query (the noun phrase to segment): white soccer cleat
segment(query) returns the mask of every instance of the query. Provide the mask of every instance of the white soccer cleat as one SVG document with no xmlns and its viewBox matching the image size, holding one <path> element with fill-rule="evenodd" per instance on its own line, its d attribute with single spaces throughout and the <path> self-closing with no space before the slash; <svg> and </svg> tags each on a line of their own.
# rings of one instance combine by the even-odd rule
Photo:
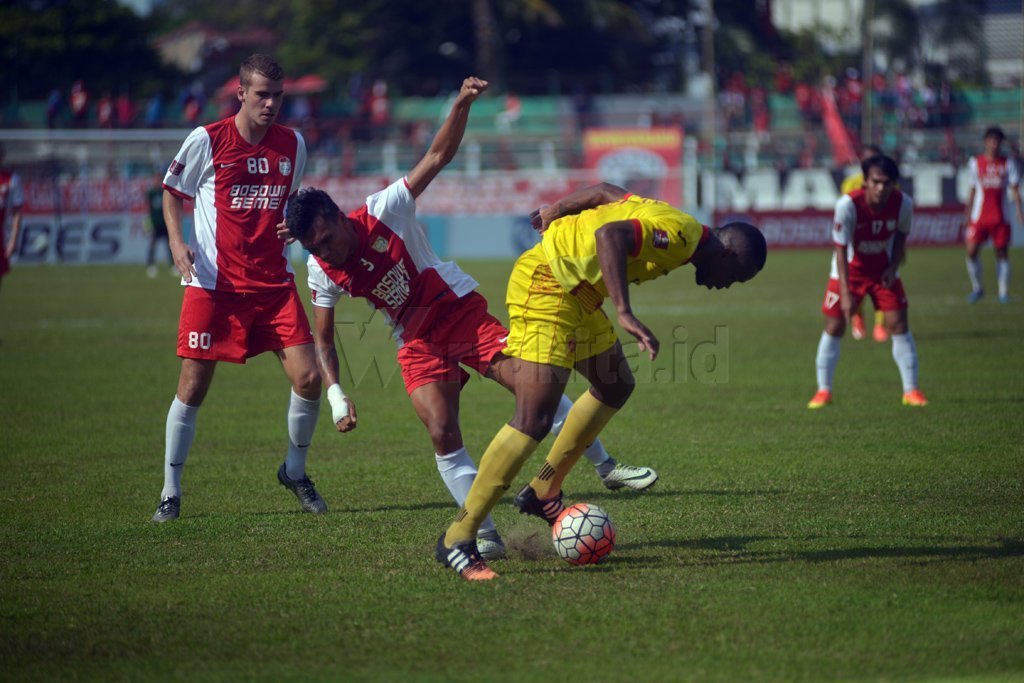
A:
<svg viewBox="0 0 1024 683">
<path fill-rule="evenodd" d="M 496 530 L 479 531 L 476 539 L 478 551 L 483 560 L 488 561 L 503 559 L 507 558 L 506 548 L 502 539 Z"/>
<path fill-rule="evenodd" d="M 647 467 L 637 467 L 617 463 L 612 471 L 601 478 L 607 489 L 614 490 L 628 488 L 637 491 L 642 491 L 651 487 L 658 481 L 659 475 L 655 470 Z"/>
</svg>

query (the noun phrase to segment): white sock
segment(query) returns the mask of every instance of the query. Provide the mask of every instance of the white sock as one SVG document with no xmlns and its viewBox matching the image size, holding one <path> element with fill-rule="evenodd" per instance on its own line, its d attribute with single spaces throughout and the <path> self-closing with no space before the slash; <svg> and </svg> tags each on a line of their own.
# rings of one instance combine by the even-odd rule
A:
<svg viewBox="0 0 1024 683">
<path fill-rule="evenodd" d="M 614 469 L 616 462 L 606 450 L 598 438 L 592 443 L 583 454 L 594 466 L 603 477 L 609 472 Z M 567 395 L 563 394 L 557 409 L 551 431 L 552 436 L 557 436 L 564 424 L 566 418 L 574 403 Z"/>
<path fill-rule="evenodd" d="M 168 413 L 166 422 L 165 443 L 164 483 L 161 495 L 161 501 L 169 497 L 181 497 L 181 480 L 185 463 L 194 437 L 196 419 L 199 406 L 190 406 L 182 402 L 175 396 Z"/>
<path fill-rule="evenodd" d="M 292 480 L 302 480 L 306 475 L 305 463 L 308 451 L 315 429 L 320 410 L 320 399 L 312 400 L 304 399 L 291 390 L 290 401 L 287 416 L 287 422 L 289 442 L 285 464 L 286 476 Z"/>
<path fill-rule="evenodd" d="M 997 259 L 996 265 L 998 284 L 999 296 L 1004 297 L 1008 296 L 1009 281 L 1010 275 L 1010 265 L 1008 259 Z"/>
<path fill-rule="evenodd" d="M 972 287 L 972 291 L 977 292 L 982 291 L 982 266 L 979 258 L 974 258 L 966 257 L 966 264 L 967 270 Z"/>
<path fill-rule="evenodd" d="M 918 379 L 917 374 L 918 366 L 915 342 L 910 331 L 901 335 L 892 335 L 892 354 L 900 373 L 904 394 L 917 388 Z"/>
<path fill-rule="evenodd" d="M 835 371 L 840 355 L 840 346 L 841 338 L 832 336 L 823 331 L 818 347 L 816 361 L 818 389 L 831 391 Z"/>
<path fill-rule="evenodd" d="M 460 507 L 464 504 L 470 488 L 477 473 L 477 468 L 470 457 L 466 448 L 462 447 L 454 452 L 446 454 L 435 454 L 435 459 L 438 471 L 445 485 L 448 489 L 456 503 Z M 480 531 L 495 530 L 495 525 L 490 513 L 481 525 Z"/>
</svg>

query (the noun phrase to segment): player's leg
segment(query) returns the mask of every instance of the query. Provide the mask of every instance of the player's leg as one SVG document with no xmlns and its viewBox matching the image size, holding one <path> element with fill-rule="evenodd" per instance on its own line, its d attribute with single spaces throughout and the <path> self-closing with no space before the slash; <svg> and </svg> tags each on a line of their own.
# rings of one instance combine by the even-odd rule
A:
<svg viewBox="0 0 1024 683">
<path fill-rule="evenodd" d="M 863 315 L 863 301 L 852 311 L 850 324 L 851 330 L 851 336 L 853 339 L 858 341 L 862 339 L 866 336 L 866 327 Z"/>
<path fill-rule="evenodd" d="M 1010 240 L 1010 225 L 1005 225 L 1000 227 L 993 240 L 996 256 L 996 265 L 999 299 L 1000 303 L 1009 303 L 1010 264 L 1008 258 L 1008 248 Z"/>
<path fill-rule="evenodd" d="M 928 401 L 918 386 L 918 360 L 915 341 L 909 328 L 906 296 L 901 282 L 898 278 L 891 288 L 878 288 L 872 294 L 877 307 L 884 311 L 886 318 L 886 325 L 892 340 L 892 356 L 898 368 L 903 388 L 902 401 L 903 405 L 919 407 L 926 405 Z"/>
<path fill-rule="evenodd" d="M 886 327 L 884 311 L 876 309 L 874 315 L 873 338 L 876 343 L 883 343 L 889 340 L 889 335 Z"/>
<path fill-rule="evenodd" d="M 495 436 L 481 458 L 479 471 L 455 520 L 443 537 L 445 547 L 450 548 L 474 539 L 482 522 L 508 488 L 523 465 L 549 431 L 561 396 L 570 373 L 568 368 L 531 362 L 501 355 L 493 361 L 490 372 L 499 382 L 511 388 L 516 398 L 515 416 Z"/>
<path fill-rule="evenodd" d="M 566 418 L 565 424 L 553 443 L 544 464 L 529 485 L 538 499 L 542 501 L 560 497 L 564 480 L 583 452 L 597 437 L 610 420 L 627 401 L 636 383 L 627 364 L 620 342 L 616 341 L 613 345 L 596 355 L 577 361 L 576 370 L 590 382 L 591 386 L 575 403 Z"/>
<path fill-rule="evenodd" d="M 434 450 L 436 467 L 444 485 L 449 491 L 457 506 L 462 507 L 477 474 L 477 468 L 464 444 L 459 423 L 459 402 L 463 381 L 433 381 L 415 387 L 409 395 L 415 412 L 428 431 Z M 477 534 L 478 547 L 484 559 L 497 559 L 505 555 L 504 544 L 497 532 L 492 516 L 488 514 L 482 522 Z"/>
<path fill-rule="evenodd" d="M 832 388 L 835 370 L 839 361 L 842 337 L 845 332 L 846 322 L 841 310 L 838 280 L 830 279 L 821 310 L 825 317 L 824 329 L 819 340 L 816 356 L 816 368 L 817 392 L 808 404 L 809 409 L 819 409 L 832 403 Z M 863 297 L 857 297 L 852 290 L 850 295 L 855 297 L 855 304 L 860 302 Z"/>
<path fill-rule="evenodd" d="M 194 287 L 185 287 L 179 323 L 177 353 L 181 360 L 178 385 L 167 416 L 165 430 L 164 482 L 159 507 L 151 519 L 155 522 L 162 522 L 178 518 L 182 494 L 181 479 L 194 437 L 198 412 L 211 384 L 217 361 L 241 362 L 244 358 L 244 352 L 238 341 L 244 337 L 244 330 L 240 329 L 237 316 L 232 315 L 232 297 Z"/>
<path fill-rule="evenodd" d="M 300 344 L 275 351 L 291 384 L 286 420 L 288 439 L 286 456 L 277 473 L 279 482 L 294 493 L 304 511 L 316 514 L 327 513 L 327 505 L 306 473 L 306 461 L 320 411 L 321 398 L 321 384 L 320 375 L 316 365 L 313 344 Z"/>
<path fill-rule="evenodd" d="M 217 361 L 182 358 L 178 386 L 167 415 L 165 429 L 164 482 L 160 497 L 161 503 L 153 517 L 153 522 L 162 522 L 177 518 L 180 514 L 181 484 L 184 469 L 195 434 L 197 414 L 212 381 Z"/>
<path fill-rule="evenodd" d="M 968 303 L 976 303 L 984 294 L 982 282 L 982 267 L 979 256 L 982 240 L 972 238 L 975 232 L 973 228 L 969 227 L 966 245 L 966 258 L 965 262 L 972 290 L 967 299 Z"/>
</svg>

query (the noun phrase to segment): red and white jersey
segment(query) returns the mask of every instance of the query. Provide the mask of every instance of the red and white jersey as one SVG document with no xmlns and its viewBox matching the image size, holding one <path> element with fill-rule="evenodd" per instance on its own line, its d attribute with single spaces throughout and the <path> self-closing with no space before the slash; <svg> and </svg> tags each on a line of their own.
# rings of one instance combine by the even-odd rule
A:
<svg viewBox="0 0 1024 683">
<path fill-rule="evenodd" d="M 1021 172 L 1017 162 L 1002 156 L 990 160 L 984 154 L 969 158 L 968 167 L 969 177 L 974 193 L 969 223 L 978 227 L 993 227 L 1009 223 L 1007 188 L 1019 186 L 1021 179 Z"/>
<path fill-rule="evenodd" d="M 885 205 L 876 211 L 868 206 L 865 191 L 860 188 L 840 197 L 835 208 L 833 240 L 836 245 L 845 246 L 851 274 L 870 277 L 880 276 L 890 264 L 893 242 L 896 231 L 908 236 L 911 230 L 913 203 L 910 197 L 899 190 L 894 189 Z M 838 268 L 833 255 L 830 278 L 838 278 Z"/>
<path fill-rule="evenodd" d="M 17 174 L 9 170 L 0 170 L 0 250 L 6 247 L 5 229 L 9 208 L 17 208 L 24 204 L 23 190 L 20 178 Z"/>
<path fill-rule="evenodd" d="M 358 235 L 358 247 L 343 267 L 335 267 L 312 255 L 308 259 L 308 282 L 314 306 L 333 308 L 342 294 L 366 299 L 370 307 L 384 311 L 398 345 L 416 338 L 429 329 L 443 304 L 453 302 L 474 291 L 479 284 L 452 262 L 442 262 L 431 247 L 426 233 L 416 218 L 414 198 L 404 177 L 381 191 L 369 196 L 362 207 L 347 216 Z"/>
<path fill-rule="evenodd" d="M 251 145 L 238 133 L 233 116 L 215 123 L 194 129 L 184 142 L 165 175 L 163 187 L 177 196 L 195 201 L 194 217 L 195 229 L 189 243 L 195 252 L 195 268 L 198 275 L 189 284 L 211 290 L 252 292 L 285 286 L 294 286 L 294 274 L 285 255 L 285 244 L 276 236 L 276 225 L 282 222 L 287 199 L 298 188 L 306 160 L 305 142 L 298 132 L 277 124 L 272 124 L 258 145 Z"/>
</svg>

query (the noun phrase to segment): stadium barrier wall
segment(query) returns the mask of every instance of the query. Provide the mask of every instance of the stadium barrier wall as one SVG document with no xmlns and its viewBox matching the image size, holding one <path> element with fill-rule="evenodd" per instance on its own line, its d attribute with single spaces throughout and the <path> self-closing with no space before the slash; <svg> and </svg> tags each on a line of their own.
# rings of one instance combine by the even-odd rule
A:
<svg viewBox="0 0 1024 683">
<path fill-rule="evenodd" d="M 22 264 L 59 263 L 95 264 L 144 262 L 148 245 L 146 192 L 151 179 L 127 180 L 79 180 L 57 183 L 50 180 L 26 180 L 25 218 L 12 261 Z M 659 196 L 659 189 L 668 182 L 683 200 L 682 207 L 703 222 L 716 225 L 731 219 L 745 219 L 764 229 L 771 248 L 829 247 L 833 208 L 842 174 L 825 168 L 784 171 L 757 168 L 742 175 L 713 171 L 685 174 L 676 169 L 664 178 L 623 177 L 609 179 L 641 194 Z M 590 172 L 540 173 L 483 172 L 473 176 L 454 172 L 438 178 L 418 201 L 418 210 L 434 248 L 445 258 L 513 258 L 537 240 L 527 218 L 529 212 L 597 179 Z M 926 164 L 906 167 L 900 184 L 915 200 L 915 224 L 910 244 L 954 244 L 961 240 L 960 231 L 967 188 L 966 169 L 955 169 L 947 164 Z M 382 175 L 343 179 L 306 176 L 303 185 L 323 187 L 346 212 L 361 205 L 366 196 L 386 186 L 392 180 Z M 1021 226 L 1014 226 L 1015 237 L 1020 237 Z M 686 202 L 689 195 L 697 198 L 696 202 Z"/>
</svg>

